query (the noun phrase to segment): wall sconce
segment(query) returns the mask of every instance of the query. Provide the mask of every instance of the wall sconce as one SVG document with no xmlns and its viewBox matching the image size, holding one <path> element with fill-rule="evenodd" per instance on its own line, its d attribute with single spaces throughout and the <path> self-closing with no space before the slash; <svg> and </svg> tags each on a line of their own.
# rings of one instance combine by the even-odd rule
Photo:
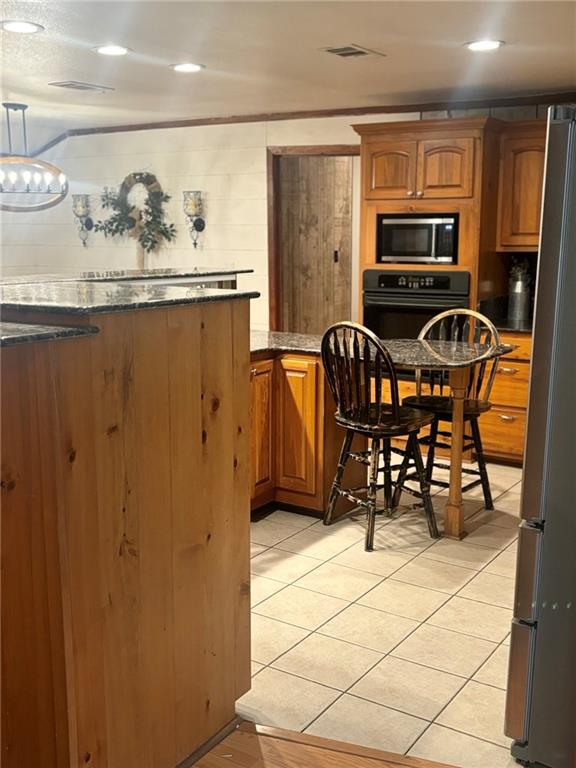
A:
<svg viewBox="0 0 576 768">
<path fill-rule="evenodd" d="M 72 194 L 72 207 L 76 222 L 79 236 L 83 246 L 86 247 L 88 235 L 95 225 L 90 215 L 90 196 L 87 194 Z"/>
<path fill-rule="evenodd" d="M 206 224 L 205 220 L 204 201 L 203 196 L 201 191 L 183 191 L 183 209 L 186 217 L 188 229 L 195 249 L 198 245 L 198 240 L 200 233 L 204 231 Z"/>
</svg>

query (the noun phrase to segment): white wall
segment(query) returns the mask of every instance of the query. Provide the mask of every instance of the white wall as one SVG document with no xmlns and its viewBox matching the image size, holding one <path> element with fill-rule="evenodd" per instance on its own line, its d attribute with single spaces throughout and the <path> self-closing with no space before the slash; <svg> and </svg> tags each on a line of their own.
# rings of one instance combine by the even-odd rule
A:
<svg viewBox="0 0 576 768">
<path fill-rule="evenodd" d="M 53 148 L 43 158 L 56 163 L 69 177 L 71 192 L 91 193 L 94 218 L 100 218 L 99 197 L 104 186 L 117 187 L 128 173 L 146 170 L 155 174 L 172 199 L 167 206 L 167 216 L 178 228 L 178 238 L 157 254 L 148 257 L 148 266 L 233 266 L 254 268 L 255 274 L 239 277 L 239 286 L 258 290 L 263 295 L 252 307 L 252 324 L 265 329 L 268 324 L 267 210 L 266 195 L 266 147 L 271 146 L 359 143 L 359 137 L 351 127 L 352 123 L 418 119 L 419 114 L 365 116 L 356 118 L 342 117 L 193 127 L 71 137 Z M 5 275 L 22 273 L 135 267 L 137 250 L 134 240 L 105 239 L 103 235 L 92 233 L 85 249 L 77 237 L 70 194 L 63 203 L 51 209 L 32 214 L 4 213 L 2 217 L 2 270 Z M 193 249 L 182 210 L 182 190 L 201 190 L 205 193 L 207 226 L 197 250 Z M 355 176 L 359 174 L 359 163 L 355 163 Z M 359 230 L 355 226 L 355 249 Z"/>
</svg>

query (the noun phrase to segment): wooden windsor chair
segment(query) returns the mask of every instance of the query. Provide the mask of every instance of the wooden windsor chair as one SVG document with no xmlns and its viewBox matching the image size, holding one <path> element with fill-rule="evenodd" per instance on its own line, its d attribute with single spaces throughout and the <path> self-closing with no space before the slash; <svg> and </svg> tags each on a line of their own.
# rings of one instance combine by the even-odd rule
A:
<svg viewBox="0 0 576 768">
<path fill-rule="evenodd" d="M 480 313 L 467 309 L 452 309 L 438 314 L 425 324 L 417 338 L 421 339 L 454 342 L 466 342 L 478 345 L 478 357 L 475 365 L 471 366 L 464 404 L 464 421 L 463 454 L 474 450 L 478 469 L 463 466 L 463 473 L 478 478 L 461 487 L 464 493 L 481 484 L 482 486 L 486 509 L 493 509 L 493 503 L 478 421 L 479 417 L 492 407 L 489 399 L 497 368 L 499 358 L 486 359 L 486 351 L 500 344 L 499 333 L 491 321 Z M 448 465 L 436 461 L 436 448 L 451 448 L 442 438 L 452 438 L 450 429 L 440 430 L 441 422 L 452 423 L 452 404 L 447 371 L 416 371 L 416 395 L 404 398 L 403 405 L 423 409 L 434 414 L 429 436 L 420 439 L 420 444 L 428 446 L 426 473 L 429 484 L 448 489 L 449 482 L 433 478 L 434 469 L 449 469 Z M 466 425 L 470 427 L 470 434 L 466 434 Z"/>
<path fill-rule="evenodd" d="M 373 550 L 376 513 L 376 498 L 378 490 L 384 489 L 385 510 L 389 513 L 397 506 L 403 489 L 420 499 L 423 503 L 430 534 L 434 539 L 439 536 L 427 478 L 418 440 L 418 433 L 421 428 L 432 423 L 434 416 L 422 410 L 400 405 L 396 370 L 390 355 L 378 337 L 363 326 L 350 322 L 340 322 L 330 327 L 322 338 L 322 359 L 327 380 L 337 406 L 335 421 L 346 430 L 336 472 L 323 522 L 330 525 L 338 497 L 344 497 L 367 511 L 365 550 Z M 369 466 L 368 486 L 348 489 L 341 487 L 344 470 L 349 458 Z M 402 466 L 413 468 L 419 481 L 420 491 L 392 482 L 392 471 L 398 467 L 392 466 L 392 451 L 404 456 Z M 350 451 L 355 433 L 369 437 L 369 450 L 354 452 Z M 406 450 L 391 448 L 391 440 L 401 436 L 407 436 Z M 391 402 L 383 400 L 383 391 L 388 382 Z M 384 472 L 384 483 L 378 484 L 378 471 Z M 384 463 L 383 470 L 379 467 L 381 455 Z"/>
</svg>

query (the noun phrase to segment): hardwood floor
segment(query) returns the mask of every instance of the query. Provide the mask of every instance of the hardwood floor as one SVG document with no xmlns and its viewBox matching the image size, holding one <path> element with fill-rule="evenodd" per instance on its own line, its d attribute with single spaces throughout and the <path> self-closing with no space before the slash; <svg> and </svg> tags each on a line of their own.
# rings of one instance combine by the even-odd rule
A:
<svg viewBox="0 0 576 768">
<path fill-rule="evenodd" d="M 446 764 L 392 754 L 378 750 L 326 739 L 310 735 L 244 722 L 194 765 L 199 768 L 452 768 Z"/>
</svg>

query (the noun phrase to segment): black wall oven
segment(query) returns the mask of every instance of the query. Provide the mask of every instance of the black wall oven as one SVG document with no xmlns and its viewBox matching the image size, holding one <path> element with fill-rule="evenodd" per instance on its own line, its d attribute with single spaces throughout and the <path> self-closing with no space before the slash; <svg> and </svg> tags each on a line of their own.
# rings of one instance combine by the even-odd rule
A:
<svg viewBox="0 0 576 768">
<path fill-rule="evenodd" d="M 459 218 L 458 214 L 419 214 L 377 214 L 376 263 L 454 264 L 458 263 L 458 228 Z"/>
<path fill-rule="evenodd" d="M 366 270 L 363 275 L 363 296 L 364 324 L 382 339 L 401 338 L 416 338 L 424 324 L 435 315 L 447 309 L 465 307 L 469 307 L 470 274 L 464 271 L 432 270 L 428 271 L 402 270 Z"/>
</svg>

